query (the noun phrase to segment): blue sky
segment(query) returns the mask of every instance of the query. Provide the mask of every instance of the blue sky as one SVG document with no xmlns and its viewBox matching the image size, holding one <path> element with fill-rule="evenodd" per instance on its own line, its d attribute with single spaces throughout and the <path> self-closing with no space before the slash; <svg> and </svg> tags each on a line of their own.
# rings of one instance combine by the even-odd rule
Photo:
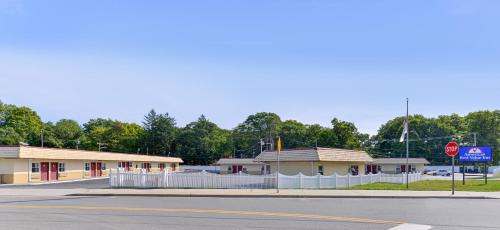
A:
<svg viewBox="0 0 500 230">
<path fill-rule="evenodd" d="M 329 124 L 333 117 L 355 122 L 360 131 L 372 134 L 387 120 L 405 114 L 405 98 L 410 97 L 410 112 L 431 116 L 454 113 L 465 114 L 471 111 L 500 108 L 500 2 L 480 0 L 393 1 L 287 0 L 215 0 L 153 1 L 97 0 L 75 1 L 0 0 L 0 101 L 32 107 L 48 122 L 68 117 L 85 123 L 90 118 L 102 117 L 140 123 L 150 108 L 172 114 L 182 126 L 203 114 L 224 128 L 232 128 L 251 114 L 262 111 L 276 112 L 284 119 L 294 119 L 307 123 Z"/>
</svg>

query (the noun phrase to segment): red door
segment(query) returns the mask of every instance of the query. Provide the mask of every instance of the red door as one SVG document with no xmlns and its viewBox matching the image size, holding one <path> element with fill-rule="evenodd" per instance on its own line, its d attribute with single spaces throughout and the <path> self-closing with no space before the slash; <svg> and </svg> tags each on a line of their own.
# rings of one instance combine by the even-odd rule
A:
<svg viewBox="0 0 500 230">
<path fill-rule="evenodd" d="M 406 165 L 401 165 L 401 173 L 405 173 L 406 171 Z"/>
<path fill-rule="evenodd" d="M 96 172 L 96 176 L 100 177 L 101 175 L 102 177 L 102 166 L 101 162 L 97 162 L 99 163 L 96 163 L 96 168 L 97 166 Z"/>
<path fill-rule="evenodd" d="M 129 167 L 129 162 L 124 162 L 125 166 L 125 171 L 129 171 L 130 170 Z"/>
<path fill-rule="evenodd" d="M 174 173 L 176 170 L 176 165 L 177 164 L 173 163 L 171 165 L 171 169 Z"/>
<path fill-rule="evenodd" d="M 163 171 L 165 167 L 165 164 L 163 163 L 159 163 L 160 172 L 161 171 Z"/>
<path fill-rule="evenodd" d="M 232 173 L 237 173 L 241 171 L 242 171 L 242 165 L 233 165 L 232 168 Z"/>
<path fill-rule="evenodd" d="M 41 180 L 44 181 L 48 181 L 49 179 L 49 163 L 47 162 L 42 162 L 40 163 L 41 167 L 40 172 L 41 176 Z"/>
<path fill-rule="evenodd" d="M 96 164 L 97 163 L 93 162 L 91 164 L 91 177 L 96 177 Z"/>
<path fill-rule="evenodd" d="M 50 165 L 50 180 L 58 180 L 58 162 L 51 162 Z"/>
<path fill-rule="evenodd" d="M 150 172 L 151 167 L 151 163 L 145 163 L 146 171 L 146 172 Z"/>
</svg>

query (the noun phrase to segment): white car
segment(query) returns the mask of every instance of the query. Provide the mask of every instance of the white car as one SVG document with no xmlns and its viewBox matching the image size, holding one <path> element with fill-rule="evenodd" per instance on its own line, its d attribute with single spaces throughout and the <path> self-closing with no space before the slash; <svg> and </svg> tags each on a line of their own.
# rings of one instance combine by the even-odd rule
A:
<svg viewBox="0 0 500 230">
<path fill-rule="evenodd" d="M 438 176 L 436 175 L 443 176 L 450 176 L 451 174 L 451 172 L 447 170 L 437 170 L 439 171 L 435 171 L 431 174 L 434 176 Z"/>
<path fill-rule="evenodd" d="M 433 174 L 438 172 L 435 170 L 430 170 L 425 172 L 424 173 L 424 174 L 429 175 L 435 175 Z"/>
</svg>

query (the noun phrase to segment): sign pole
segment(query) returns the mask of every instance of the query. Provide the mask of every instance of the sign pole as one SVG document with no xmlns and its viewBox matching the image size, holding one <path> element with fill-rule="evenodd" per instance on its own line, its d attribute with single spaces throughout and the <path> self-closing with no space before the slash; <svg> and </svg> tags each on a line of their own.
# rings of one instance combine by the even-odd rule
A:
<svg viewBox="0 0 500 230">
<path fill-rule="evenodd" d="M 466 171 L 465 166 L 465 162 L 463 162 L 463 185 L 465 185 L 465 169 Z"/>
<path fill-rule="evenodd" d="M 486 161 L 484 166 L 485 166 L 484 178 L 485 176 L 485 184 L 487 184 L 488 180 L 487 182 L 487 177 L 488 169 Z"/>
<path fill-rule="evenodd" d="M 457 143 L 453 141 L 451 142 L 449 142 L 445 147 L 445 152 L 447 155 L 452 157 L 452 195 L 456 194 L 455 193 L 455 157 L 458 153 L 460 148 L 459 147 L 458 143 Z"/>
<path fill-rule="evenodd" d="M 452 156 L 452 195 L 456 194 L 455 193 L 455 175 L 454 177 L 455 171 L 455 156 Z"/>
</svg>

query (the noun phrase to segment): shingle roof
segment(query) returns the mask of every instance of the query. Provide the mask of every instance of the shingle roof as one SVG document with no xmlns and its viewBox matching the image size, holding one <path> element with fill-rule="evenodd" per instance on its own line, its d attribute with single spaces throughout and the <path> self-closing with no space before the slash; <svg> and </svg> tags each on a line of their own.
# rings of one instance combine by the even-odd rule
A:
<svg viewBox="0 0 500 230">
<path fill-rule="evenodd" d="M 259 165 L 264 164 L 260 162 L 256 162 L 255 159 L 251 158 L 222 158 L 215 164 L 220 165 Z"/>
<path fill-rule="evenodd" d="M 70 160 L 83 160 L 124 161 L 149 162 L 183 163 L 182 159 L 174 157 L 169 157 L 146 155 L 129 154 L 121 153 L 102 152 L 70 149 L 46 148 L 27 146 L 0 146 L 0 157 L 16 158 L 23 159 L 47 159 Z"/>
<path fill-rule="evenodd" d="M 330 148 L 317 148 L 315 149 L 301 149 L 283 150 L 280 155 L 280 161 L 330 161 L 353 162 L 372 162 L 373 160 L 366 152 L 362 151 L 351 150 Z M 276 151 L 269 151 L 262 153 L 256 157 L 255 161 L 270 162 L 277 161 Z"/>
<path fill-rule="evenodd" d="M 406 164 L 406 158 L 377 158 L 375 159 L 374 160 L 374 164 Z M 424 158 L 409 158 L 408 161 L 411 164 L 429 164 L 431 163 Z"/>
</svg>

